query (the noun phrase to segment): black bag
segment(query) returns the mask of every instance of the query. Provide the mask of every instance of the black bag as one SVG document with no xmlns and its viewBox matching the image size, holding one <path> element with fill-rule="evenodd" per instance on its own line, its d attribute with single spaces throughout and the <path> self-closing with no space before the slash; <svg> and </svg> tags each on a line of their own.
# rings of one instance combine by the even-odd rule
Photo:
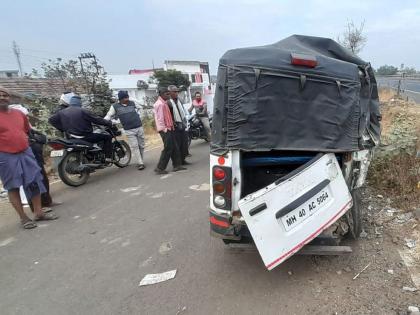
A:
<svg viewBox="0 0 420 315">
<path fill-rule="evenodd" d="M 31 129 L 29 133 L 29 139 L 33 144 L 33 142 L 38 143 L 44 145 L 47 143 L 47 136 L 39 132 L 32 129 Z"/>
</svg>

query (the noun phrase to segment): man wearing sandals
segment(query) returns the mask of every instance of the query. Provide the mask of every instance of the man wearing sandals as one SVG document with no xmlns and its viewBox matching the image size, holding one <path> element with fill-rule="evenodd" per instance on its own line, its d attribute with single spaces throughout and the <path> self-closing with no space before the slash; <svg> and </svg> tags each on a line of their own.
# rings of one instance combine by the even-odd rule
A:
<svg viewBox="0 0 420 315">
<path fill-rule="evenodd" d="M 12 205 L 20 217 L 23 228 L 27 229 L 31 229 L 37 226 L 24 212 L 19 192 L 19 187 L 23 186 L 26 196 L 32 203 L 34 210 L 34 221 L 50 220 L 54 220 L 58 218 L 53 212 L 48 213 L 44 213 L 41 208 L 41 194 L 46 192 L 41 172 L 34 155 L 29 146 L 28 135 L 30 128 L 29 122 L 26 116 L 16 109 L 9 109 L 10 99 L 10 94 L 7 90 L 0 88 L 0 178 L 4 187 L 8 192 L 9 199 Z"/>
</svg>

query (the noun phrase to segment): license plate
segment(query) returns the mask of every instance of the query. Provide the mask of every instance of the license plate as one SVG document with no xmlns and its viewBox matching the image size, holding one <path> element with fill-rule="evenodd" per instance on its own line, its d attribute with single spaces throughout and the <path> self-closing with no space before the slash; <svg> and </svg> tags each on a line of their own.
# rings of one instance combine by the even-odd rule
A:
<svg viewBox="0 0 420 315">
<path fill-rule="evenodd" d="M 64 155 L 64 150 L 53 150 L 52 152 L 51 150 L 50 156 L 53 157 L 60 157 Z"/>
<path fill-rule="evenodd" d="M 290 231 L 318 211 L 329 204 L 332 200 L 332 194 L 330 190 L 327 186 L 326 188 L 322 190 L 316 195 L 307 201 L 297 208 L 281 218 L 283 224 L 286 231 Z"/>
</svg>

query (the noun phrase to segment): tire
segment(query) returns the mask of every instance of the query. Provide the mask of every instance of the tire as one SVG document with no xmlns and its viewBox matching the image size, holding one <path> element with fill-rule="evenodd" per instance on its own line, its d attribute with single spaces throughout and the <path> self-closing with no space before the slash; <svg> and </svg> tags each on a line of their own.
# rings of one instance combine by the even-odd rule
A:
<svg viewBox="0 0 420 315">
<path fill-rule="evenodd" d="M 351 193 L 353 201 L 353 205 L 351 209 L 347 212 L 346 217 L 347 215 L 347 221 L 349 225 L 349 229 L 348 236 L 352 239 L 358 239 L 362 230 L 362 220 L 361 201 L 361 197 L 360 190 L 358 189 L 354 189 Z"/>
<path fill-rule="evenodd" d="M 113 155 L 114 153 L 114 159 L 116 160 L 114 163 L 117 167 L 122 168 L 126 167 L 130 164 L 131 160 L 131 150 L 127 142 L 123 141 L 116 141 L 116 143 L 114 143 L 114 146 L 118 146 L 123 150 L 125 154 L 123 158 L 125 159 L 126 160 L 121 160 L 122 158 L 119 158 L 114 148 L 114 150 Z"/>
<path fill-rule="evenodd" d="M 192 137 L 190 133 L 188 135 L 188 149 L 190 146 L 192 141 Z"/>
<path fill-rule="evenodd" d="M 66 154 L 66 155 L 60 163 L 58 167 L 58 173 L 60 178 L 65 184 L 69 186 L 76 187 L 80 186 L 86 183 L 90 175 L 89 172 L 84 172 L 81 174 L 72 174 L 68 173 L 67 169 L 71 163 L 75 163 L 80 164 L 80 158 L 81 152 L 71 152 Z"/>
</svg>

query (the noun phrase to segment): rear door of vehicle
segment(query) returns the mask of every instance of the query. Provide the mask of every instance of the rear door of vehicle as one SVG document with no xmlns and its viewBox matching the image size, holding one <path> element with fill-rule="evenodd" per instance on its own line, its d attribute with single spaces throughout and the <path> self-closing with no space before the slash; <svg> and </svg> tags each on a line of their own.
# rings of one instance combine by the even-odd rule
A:
<svg viewBox="0 0 420 315">
<path fill-rule="evenodd" d="M 270 270 L 287 259 L 312 240 L 342 216 L 352 205 L 352 199 L 344 179 L 338 162 L 334 154 L 319 154 L 313 159 L 274 183 L 247 196 L 239 201 L 239 207 L 265 265 Z"/>
</svg>

